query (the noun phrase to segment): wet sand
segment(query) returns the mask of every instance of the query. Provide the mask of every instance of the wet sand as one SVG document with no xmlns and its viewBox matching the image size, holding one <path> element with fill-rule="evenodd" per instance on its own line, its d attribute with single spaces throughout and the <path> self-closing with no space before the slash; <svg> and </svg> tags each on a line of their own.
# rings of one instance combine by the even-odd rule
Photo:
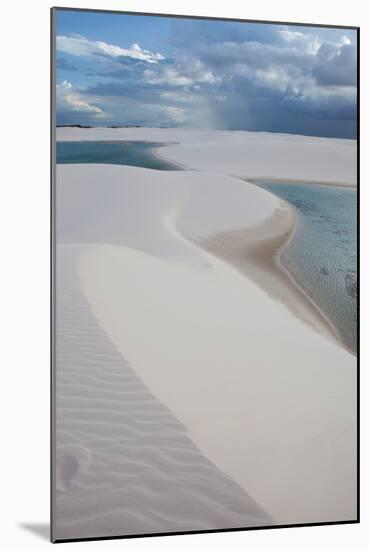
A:
<svg viewBox="0 0 369 550">
<path fill-rule="evenodd" d="M 281 206 L 267 222 L 260 226 L 249 229 L 217 234 L 201 242 L 197 242 L 197 245 L 225 260 L 233 265 L 246 276 L 250 278 L 273 298 L 278 300 L 286 306 L 291 313 L 313 328 L 319 333 L 323 334 L 343 345 L 340 337 L 332 322 L 328 319 L 315 302 L 307 295 L 281 263 L 280 255 L 293 237 L 297 222 L 296 215 L 292 207 L 281 201 Z"/>
</svg>

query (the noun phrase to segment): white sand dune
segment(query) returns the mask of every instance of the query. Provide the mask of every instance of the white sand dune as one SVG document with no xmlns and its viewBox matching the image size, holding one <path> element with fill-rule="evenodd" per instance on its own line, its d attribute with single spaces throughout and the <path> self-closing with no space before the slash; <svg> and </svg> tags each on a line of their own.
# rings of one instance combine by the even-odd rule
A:
<svg viewBox="0 0 369 550">
<path fill-rule="evenodd" d="M 210 529 L 271 524 L 271 519 L 251 497 L 201 453 L 189 437 L 185 426 L 178 421 L 169 410 L 152 395 L 141 379 L 115 347 L 94 316 L 81 288 L 76 268 L 77 259 L 89 249 L 87 245 L 66 245 L 58 246 L 57 295 L 57 326 L 56 417 L 57 421 L 55 522 L 54 535 L 56 539 L 123 535 L 158 532 Z"/>
<path fill-rule="evenodd" d="M 172 144 L 158 150 L 157 154 L 170 161 L 197 170 L 233 175 L 250 179 L 258 178 L 331 183 L 342 185 L 356 186 L 357 172 L 357 148 L 355 140 L 324 138 L 260 132 L 201 130 L 170 128 L 166 129 L 154 128 L 92 128 L 88 129 L 63 127 L 57 129 L 57 139 L 61 141 L 96 140 L 139 140 Z"/>
<path fill-rule="evenodd" d="M 209 459 L 216 467 L 217 477 L 223 472 L 235 482 L 232 488 L 218 492 L 221 509 L 211 500 L 204 525 L 217 521 L 223 527 L 268 523 L 267 517 L 246 494 L 250 494 L 278 524 L 355 519 L 356 515 L 355 394 L 355 359 L 327 334 L 321 334 L 293 314 L 289 308 L 231 266 L 196 244 L 218 234 L 252 229 L 272 223 L 276 212 L 287 215 L 286 205 L 267 192 L 222 173 L 231 161 L 227 153 L 218 166 L 214 157 L 213 172 L 160 172 L 122 166 L 66 165 L 57 167 L 58 243 L 80 244 L 75 260 L 80 283 L 99 329 L 91 339 L 90 361 L 99 376 L 86 375 L 93 387 L 93 395 L 98 395 L 101 380 L 112 381 L 102 349 L 102 366 L 96 363 L 101 334 L 105 334 L 152 395 L 183 425 L 201 460 Z M 149 501 L 140 500 L 133 514 L 140 517 L 139 525 L 116 506 L 109 507 L 109 519 L 104 525 L 103 506 L 89 515 L 101 527 L 108 524 L 110 530 L 138 529 L 142 531 L 182 529 L 194 520 L 178 502 L 163 510 L 154 526 Z M 82 463 L 90 473 L 92 455 L 80 450 L 67 460 L 67 478 L 61 481 L 62 510 L 68 510 L 68 502 L 79 502 L 80 495 L 65 497 L 65 484 Z M 77 405 L 70 415 L 69 437 L 95 427 L 96 407 L 89 407 L 79 415 Z M 127 139 L 143 139 L 181 141 L 181 132 L 149 130 L 145 132 L 120 132 Z M 80 139 L 80 135 L 111 140 L 112 130 L 59 129 L 58 137 Z M 318 143 L 312 139 L 316 163 L 325 164 L 319 172 L 327 182 L 338 178 L 338 171 L 321 152 Z M 70 377 L 82 369 L 71 363 L 76 351 L 64 335 L 59 336 L 60 353 L 66 355 Z M 60 533 L 80 533 L 91 526 L 61 515 Z M 225 504 L 239 492 L 243 495 L 241 515 L 232 515 Z M 174 160 L 182 162 L 193 143 L 165 148 L 177 152 Z M 283 177 L 306 179 L 308 175 L 298 167 L 284 168 Z M 124 430 L 124 417 L 113 414 L 118 401 L 111 401 L 106 430 L 115 417 Z M 81 498 L 96 491 L 96 477 L 92 471 Z M 337 139 L 336 153 L 346 149 L 352 154 L 352 144 Z M 67 387 L 60 386 L 61 396 L 67 398 L 72 386 L 67 373 Z M 195 476 L 189 495 L 189 503 L 198 483 Z M 188 167 L 196 167 L 196 156 L 193 150 Z M 261 140 L 258 155 L 259 165 L 265 143 Z M 259 167 L 260 176 L 267 177 L 265 165 Z M 209 151 L 216 136 L 209 132 Z M 67 289 L 61 296 L 60 308 L 68 294 Z M 67 315 L 66 323 L 80 323 Z M 247 163 L 239 162 L 244 176 Z M 341 171 L 342 184 L 349 178 Z M 119 470 L 124 477 L 124 460 Z M 109 486 L 105 486 L 105 495 L 110 494 Z M 165 479 L 159 486 L 165 491 Z"/>
</svg>

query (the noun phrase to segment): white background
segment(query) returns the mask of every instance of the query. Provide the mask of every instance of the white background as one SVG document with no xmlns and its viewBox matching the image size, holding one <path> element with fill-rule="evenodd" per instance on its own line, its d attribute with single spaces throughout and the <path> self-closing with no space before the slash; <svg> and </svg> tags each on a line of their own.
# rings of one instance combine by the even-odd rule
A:
<svg viewBox="0 0 369 550">
<path fill-rule="evenodd" d="M 1 154 L 0 207 L 0 278 L 1 368 L 0 372 L 1 472 L 0 499 L 0 545 L 6 549 L 35 549 L 47 544 L 47 527 L 49 515 L 49 8 L 54 4 L 48 0 L 10 0 L 1 6 L 0 125 Z M 166 13 L 351 25 L 361 25 L 362 170 L 361 174 L 362 238 L 361 278 L 363 282 L 361 306 L 361 371 L 362 523 L 358 525 L 301 528 L 235 533 L 79 543 L 93 548 L 164 549 L 223 547 L 280 550 L 334 547 L 338 549 L 367 548 L 369 541 L 368 468 L 368 411 L 369 407 L 368 376 L 368 255 L 368 209 L 369 204 L 368 171 L 368 89 L 369 17 L 363 0 L 344 2 L 321 0 L 255 0 L 228 0 L 217 3 L 211 0 L 139 0 L 135 1 L 91 0 L 60 0 L 57 5 Z"/>
</svg>

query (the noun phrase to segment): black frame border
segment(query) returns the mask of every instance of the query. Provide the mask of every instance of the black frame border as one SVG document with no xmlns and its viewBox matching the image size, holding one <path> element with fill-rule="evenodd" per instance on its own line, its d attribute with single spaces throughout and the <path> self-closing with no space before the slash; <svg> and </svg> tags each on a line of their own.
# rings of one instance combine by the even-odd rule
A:
<svg viewBox="0 0 369 550">
<path fill-rule="evenodd" d="M 229 532 L 257 531 L 304 527 L 312 527 L 356 524 L 360 523 L 360 110 L 360 27 L 356 26 L 261 20 L 191 15 L 183 15 L 164 13 L 136 12 L 131 11 L 54 6 L 50 10 L 50 542 L 55 543 L 61 543 L 160 537 Z M 234 528 L 146 533 L 125 535 L 55 539 L 53 531 L 55 510 L 55 493 L 53 489 L 56 469 L 55 451 L 56 439 L 56 416 L 55 412 L 56 394 L 55 368 L 56 326 L 55 314 L 56 306 L 55 296 L 56 286 L 56 240 L 55 235 L 56 215 L 56 100 L 56 16 L 57 11 L 68 11 L 124 15 L 163 17 L 184 19 L 237 22 L 273 25 L 354 30 L 357 34 L 357 163 L 357 448 L 357 518 L 353 520 L 259 526 Z"/>
</svg>

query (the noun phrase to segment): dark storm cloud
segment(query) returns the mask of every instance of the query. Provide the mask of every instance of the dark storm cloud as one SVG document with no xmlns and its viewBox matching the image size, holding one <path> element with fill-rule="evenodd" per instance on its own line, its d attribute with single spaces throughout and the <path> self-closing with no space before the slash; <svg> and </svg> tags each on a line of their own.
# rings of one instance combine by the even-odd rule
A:
<svg viewBox="0 0 369 550">
<path fill-rule="evenodd" d="M 298 66 L 301 70 L 305 70 L 311 67 L 313 60 L 303 52 L 288 47 L 274 46 L 257 42 L 250 42 L 240 43 L 226 42 L 219 44 L 214 44 L 210 49 L 203 45 L 198 47 L 197 52 L 203 61 L 210 64 L 213 68 L 224 69 L 229 72 L 229 69 L 236 64 L 242 64 L 257 69 L 264 69 L 275 64 L 287 66 Z"/>
<path fill-rule="evenodd" d="M 316 62 L 313 68 L 313 74 L 318 85 L 339 86 L 356 86 L 357 74 L 356 68 L 357 64 L 357 51 L 356 46 L 351 45 L 344 45 L 337 51 L 332 51 L 332 46 L 325 44 L 319 49 Z"/>
<path fill-rule="evenodd" d="M 308 101 L 302 96 L 292 94 L 288 97 L 281 90 L 256 85 L 252 81 L 241 77 L 233 78 L 232 85 L 227 88 L 227 100 L 218 101 L 216 95 L 210 99 L 213 109 L 216 114 L 216 125 L 221 128 L 242 129 L 277 132 L 289 132 L 293 130 L 297 133 L 306 133 L 320 135 L 327 133 L 326 122 L 338 110 L 341 116 L 343 110 L 341 105 L 338 109 L 334 109 L 332 102 L 328 106 L 320 105 L 315 101 Z"/>
<path fill-rule="evenodd" d="M 99 43 L 64 41 L 65 50 L 82 47 L 100 61 L 91 72 L 91 55 L 86 67 L 86 75 L 93 77 L 94 83 L 75 89 L 64 86 L 63 91 L 64 108 L 70 103 L 76 117 L 79 104 L 84 116 L 98 123 L 109 117 L 115 122 L 183 126 L 204 126 L 228 129 L 244 129 L 345 137 L 354 137 L 356 132 L 356 34 L 350 31 L 268 25 L 256 25 L 214 21 L 179 20 L 174 22 L 170 38 L 170 56 L 164 56 L 141 49 L 136 45 L 122 51 L 124 55 L 116 55 L 116 46 L 104 43 L 103 49 Z"/>
</svg>

